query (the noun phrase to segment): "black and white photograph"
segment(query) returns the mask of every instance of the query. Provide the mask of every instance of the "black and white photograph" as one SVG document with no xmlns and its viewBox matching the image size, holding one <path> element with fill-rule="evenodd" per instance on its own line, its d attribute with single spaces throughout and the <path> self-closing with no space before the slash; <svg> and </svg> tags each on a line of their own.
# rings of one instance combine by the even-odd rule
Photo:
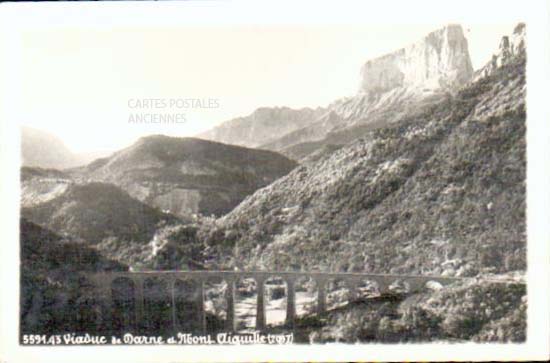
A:
<svg viewBox="0 0 550 363">
<path fill-rule="evenodd" d="M 299 21 L 263 21 L 266 11 L 254 6 L 246 20 L 233 21 L 233 10 L 244 8 L 239 2 L 193 1 L 154 3 L 179 21 L 155 11 L 116 26 L 99 17 L 83 26 L 76 20 L 84 9 L 119 15 L 132 4 L 72 4 L 62 11 L 60 2 L 43 7 L 56 19 L 66 12 L 76 19 L 34 23 L 40 12 L 28 9 L 27 24 L 3 39 L 14 68 L 5 65 L 6 117 L 2 132 L 18 137 L 2 160 L 3 171 L 12 165 L 15 189 L 3 189 L 4 212 L 14 234 L 5 231 L 2 243 L 13 245 L 12 272 L 1 276 L 14 287 L 1 293 L 12 295 L 18 309 L 8 313 L 18 328 L 9 335 L 17 349 L 30 357 L 63 349 L 133 349 L 137 346 L 174 352 L 165 361 L 260 361 L 250 356 L 224 356 L 223 350 L 256 347 L 290 352 L 284 361 L 297 361 L 291 349 L 318 349 L 317 360 L 339 360 L 338 351 L 349 349 L 364 360 L 381 359 L 368 349 L 425 348 L 426 361 L 436 346 L 447 360 L 462 360 L 462 356 L 445 356 L 443 346 L 487 349 L 483 359 L 495 360 L 507 349 L 517 349 L 516 360 L 541 357 L 548 344 L 530 355 L 522 348 L 539 341 L 532 333 L 548 320 L 548 273 L 534 286 L 531 271 L 549 271 L 547 240 L 536 238 L 534 216 L 547 222 L 549 214 L 538 210 L 532 178 L 527 169 L 539 164 L 528 136 L 548 132 L 532 120 L 530 95 L 542 95 L 530 81 L 544 76 L 528 71 L 534 42 L 549 36 L 510 0 L 504 17 L 448 17 L 442 8 L 416 22 L 384 11 L 384 23 L 371 14 L 360 22 L 359 3 L 349 8 L 333 3 L 334 17 L 354 20 L 313 22 L 285 2 L 277 8 Z M 216 351 L 206 358 L 186 356 L 192 348 Z M 265 353 L 265 362 L 282 359 Z M 534 289 L 547 298 L 531 298 Z M 4 15 L 19 9 L 15 4 Z"/>
</svg>

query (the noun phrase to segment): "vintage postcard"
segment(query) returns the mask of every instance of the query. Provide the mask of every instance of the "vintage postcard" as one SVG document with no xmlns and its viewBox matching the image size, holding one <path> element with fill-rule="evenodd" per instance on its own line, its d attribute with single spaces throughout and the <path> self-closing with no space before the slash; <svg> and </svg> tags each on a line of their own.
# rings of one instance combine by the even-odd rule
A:
<svg viewBox="0 0 550 363">
<path fill-rule="evenodd" d="M 544 1 L 431 1 L 297 2 L 184 1 L 180 2 L 100 2 L 6 3 L 0 5 L 2 60 L 2 238 L 0 362 L 69 361 L 172 362 L 478 360 L 541 360 L 549 358 L 550 205 L 548 151 L 549 13 Z"/>
</svg>

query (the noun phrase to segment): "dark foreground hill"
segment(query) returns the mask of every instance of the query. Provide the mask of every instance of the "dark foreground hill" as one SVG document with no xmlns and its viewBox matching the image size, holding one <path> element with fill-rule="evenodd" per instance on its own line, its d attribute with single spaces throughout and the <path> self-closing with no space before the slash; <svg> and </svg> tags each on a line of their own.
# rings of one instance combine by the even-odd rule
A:
<svg viewBox="0 0 550 363">
<path fill-rule="evenodd" d="M 42 203 L 26 208 L 22 208 L 21 213 L 24 218 L 67 238 L 96 246 L 111 258 L 129 263 L 133 261 L 142 251 L 151 250 L 149 244 L 153 239 L 157 230 L 167 225 L 180 223 L 177 218 L 145 204 L 131 197 L 125 192 L 112 184 L 96 183 L 71 184 L 60 194 Z"/>
<path fill-rule="evenodd" d="M 234 255 L 234 262 L 242 261 L 245 268 L 276 270 L 290 269 L 434 274 L 470 276 L 488 272 L 501 272 L 525 269 L 525 93 L 524 56 L 519 56 L 492 74 L 462 89 L 457 95 L 430 107 L 425 112 L 401 119 L 395 126 L 374 130 L 365 137 L 333 153 L 298 168 L 266 188 L 260 190 L 219 221 L 220 229 L 209 233 L 212 244 L 221 239 Z"/>
<path fill-rule="evenodd" d="M 91 183 L 80 185 L 72 185 L 60 196 L 31 208 L 22 208 L 22 215 L 29 220 L 44 226 L 62 235 L 68 236 L 94 244 L 101 243 L 104 239 L 114 236 L 121 240 L 141 242 L 149 241 L 152 237 L 159 224 L 172 222 L 176 220 L 173 216 L 161 212 L 134 199 L 114 185 L 99 183 Z"/>
<path fill-rule="evenodd" d="M 21 312 L 21 334 L 35 334 L 85 331 L 93 326 L 94 317 L 79 315 L 79 310 L 85 302 L 89 290 L 79 274 L 84 272 L 107 271 L 122 271 L 127 270 L 127 266 L 102 256 L 95 250 L 81 243 L 76 243 L 22 218 L 20 222 L 21 280 Z"/>
<path fill-rule="evenodd" d="M 228 212 L 241 202 L 244 198 L 258 189 L 267 185 L 286 174 L 296 166 L 294 162 L 275 152 L 251 149 L 192 138 L 178 138 L 157 135 L 142 138 L 133 145 L 114 154 L 107 158 L 97 160 L 84 168 L 74 170 L 75 179 L 97 181 L 115 184 L 135 198 L 149 205 L 182 217 L 194 214 L 215 215 L 219 216 Z"/>
</svg>

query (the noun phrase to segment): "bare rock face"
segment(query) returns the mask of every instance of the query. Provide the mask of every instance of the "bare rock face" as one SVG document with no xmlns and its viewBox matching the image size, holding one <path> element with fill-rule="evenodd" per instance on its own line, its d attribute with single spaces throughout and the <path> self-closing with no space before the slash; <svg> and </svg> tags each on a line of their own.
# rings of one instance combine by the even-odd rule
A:
<svg viewBox="0 0 550 363">
<path fill-rule="evenodd" d="M 526 48 L 526 28 L 524 23 L 519 23 L 515 28 L 511 36 L 503 36 L 499 45 L 497 53 L 493 55 L 491 60 L 483 67 L 475 73 L 473 80 L 476 81 L 492 74 L 499 68 L 511 62 L 515 58 L 525 56 Z"/>
<path fill-rule="evenodd" d="M 427 35 L 415 43 L 394 52 L 366 62 L 361 70 L 359 91 L 356 95 L 337 100 L 325 109 L 307 110 L 260 110 L 245 118 L 232 120 L 199 137 L 235 144 L 262 148 L 279 152 L 291 158 L 298 160 L 316 150 L 328 145 L 343 145 L 359 137 L 369 130 L 386 126 L 401 119 L 403 115 L 418 111 L 422 106 L 437 102 L 446 97 L 448 93 L 455 92 L 472 78 L 473 71 L 468 50 L 468 43 L 460 25 L 448 25 Z"/>
<path fill-rule="evenodd" d="M 392 53 L 366 62 L 361 71 L 361 80 L 359 92 L 378 95 L 399 88 L 412 88 L 416 90 L 432 90 L 459 86 L 465 83 L 471 78 L 473 71 L 468 51 L 468 44 L 460 25 L 450 25 L 441 29 L 434 31 L 418 42 Z"/>
</svg>

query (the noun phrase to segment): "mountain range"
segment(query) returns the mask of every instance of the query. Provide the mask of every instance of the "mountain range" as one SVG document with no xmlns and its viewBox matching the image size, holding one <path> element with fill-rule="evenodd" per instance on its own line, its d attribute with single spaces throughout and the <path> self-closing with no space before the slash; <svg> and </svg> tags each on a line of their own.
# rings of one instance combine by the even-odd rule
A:
<svg viewBox="0 0 550 363">
<path fill-rule="evenodd" d="M 421 196 L 435 192 L 429 199 L 440 207 L 453 195 L 479 188 L 480 177 L 474 173 L 466 180 L 439 180 L 444 175 L 453 176 L 447 166 L 464 157 L 467 145 L 472 161 L 476 154 L 480 169 L 491 170 L 504 162 L 488 158 L 476 142 L 515 136 L 515 174 L 499 177 L 519 183 L 522 177 L 523 132 L 504 134 L 513 123 L 502 116 L 506 115 L 521 127 L 524 116 L 524 78 L 520 64 L 525 58 L 525 26 L 519 24 L 511 38 L 504 37 L 496 55 L 481 69 L 474 74 L 469 58 L 467 42 L 460 26 L 450 25 L 431 33 L 416 43 L 392 53 L 366 62 L 362 68 L 358 94 L 350 99 L 337 100 L 326 109 L 261 108 L 248 117 L 234 119 L 213 130 L 211 136 L 246 145 L 259 145 L 269 140 L 271 149 L 283 149 L 302 161 L 301 165 L 272 151 L 235 146 L 193 138 L 178 138 L 159 135 L 144 137 L 129 147 L 83 166 L 63 170 L 22 167 L 22 215 L 29 220 L 63 235 L 97 244 L 114 239 L 145 244 L 152 239 L 160 224 L 189 223 L 201 215 L 222 217 L 218 223 L 254 268 L 290 267 L 279 260 L 295 247 L 291 265 L 303 268 L 324 258 L 311 258 L 301 261 L 298 256 L 327 251 L 313 247 L 328 244 L 350 251 L 365 243 L 363 255 L 351 266 L 325 266 L 335 270 L 378 269 L 376 253 L 380 245 L 403 251 L 400 244 L 405 243 L 412 252 L 423 248 L 418 243 L 454 244 L 448 237 L 458 231 L 440 231 L 438 226 L 429 226 L 430 233 L 397 238 L 408 222 L 417 218 L 429 224 L 430 215 L 416 209 L 423 199 L 415 200 L 409 212 L 405 211 L 413 190 Z M 442 225 L 451 228 L 452 212 L 436 210 Z M 427 164 L 442 173 L 421 179 Z M 478 195 L 473 199 L 484 200 L 498 208 L 491 197 Z M 520 201 L 523 194 L 518 190 L 506 199 Z M 409 270 L 414 267 L 399 262 L 394 268 Z M 482 224 L 486 216 L 478 216 L 471 226 Z M 513 72 L 504 75 L 502 67 L 512 67 Z M 494 154 L 498 144 L 484 147 Z M 495 126 L 495 118 L 504 123 L 502 128 Z M 512 169 L 495 170 L 495 176 Z M 390 224 L 380 222 L 383 214 Z M 508 238 L 522 239 L 507 232 Z M 453 213 L 464 214 L 460 208 Z M 470 240 L 461 244 L 476 244 Z"/>
<path fill-rule="evenodd" d="M 272 134 L 270 141 L 263 142 L 259 147 L 280 152 L 296 160 L 300 160 L 315 151 L 326 146 L 343 145 L 374 129 L 388 125 L 421 108 L 425 103 L 430 104 L 438 101 L 470 80 L 473 72 L 468 49 L 468 44 L 460 25 L 450 25 L 429 34 L 417 42 L 394 52 L 366 62 L 361 69 L 358 92 L 355 96 L 336 100 L 325 109 L 319 109 L 318 116 L 307 110 L 287 110 L 282 114 L 275 109 L 271 110 L 269 124 L 279 124 L 278 131 Z M 239 144 L 246 142 L 242 137 L 248 138 L 251 130 L 257 131 L 265 123 L 257 123 L 256 117 L 241 118 L 237 124 L 234 120 L 223 123 L 212 130 L 198 136 L 226 142 Z M 302 127 L 297 127 L 294 121 L 290 126 L 287 116 L 291 112 L 302 119 Z M 230 128 L 232 137 L 223 139 Z M 267 110 L 263 108 L 258 110 L 265 114 Z"/>
<path fill-rule="evenodd" d="M 463 88 L 452 98 L 435 104 L 421 113 L 404 116 L 392 127 L 380 128 L 349 144 L 310 163 L 304 164 L 266 188 L 259 190 L 219 221 L 224 237 L 231 236 L 235 259 L 246 261 L 245 268 L 274 270 L 287 269 L 336 271 L 435 274 L 470 276 L 483 271 L 505 271 L 525 268 L 525 93 L 524 59 L 519 57 L 486 77 Z"/>
<path fill-rule="evenodd" d="M 117 261 L 122 268 L 282 270 L 419 274 L 468 277 L 521 275 L 526 269 L 526 189 L 525 25 L 517 25 L 511 37 L 504 37 L 497 52 L 482 69 L 473 71 L 462 27 L 453 24 L 433 32 L 412 45 L 363 64 L 357 94 L 318 109 L 260 108 L 251 115 L 228 121 L 201 136 L 212 140 L 157 135 L 144 137 L 131 146 L 87 164 L 73 168 L 22 167 L 22 236 L 36 230 L 99 252 L 103 259 Z M 384 332 L 402 337 L 402 329 L 455 339 L 504 340 L 521 341 L 526 336 L 514 326 L 524 326 L 525 307 L 524 290 L 474 282 L 441 290 L 430 300 L 428 295 L 419 296 L 419 310 L 396 313 L 401 320 L 377 318 L 375 330 L 366 322 L 360 327 L 346 318 L 353 333 Z M 482 317 L 467 306 L 491 293 L 491 311 Z M 337 314 L 326 326 L 340 327 Z M 343 315 L 355 316 L 358 312 L 352 308 Z M 484 323 L 472 328 L 472 319 Z"/>
</svg>

